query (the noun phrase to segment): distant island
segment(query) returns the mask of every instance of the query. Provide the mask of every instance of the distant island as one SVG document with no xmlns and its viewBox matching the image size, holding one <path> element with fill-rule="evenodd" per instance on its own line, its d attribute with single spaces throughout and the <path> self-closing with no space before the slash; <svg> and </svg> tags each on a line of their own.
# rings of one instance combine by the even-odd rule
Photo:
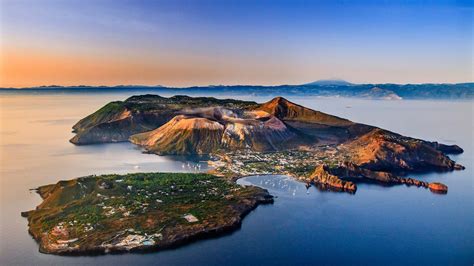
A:
<svg viewBox="0 0 474 266">
<path fill-rule="evenodd" d="M 321 79 L 323 80 L 319 80 L 305 84 L 305 85 L 309 85 L 328 86 L 352 86 L 357 84 L 352 83 L 342 79 Z"/>
<path fill-rule="evenodd" d="M 461 148 L 455 145 L 448 145 L 407 137 L 376 127 L 352 122 L 346 119 L 310 109 L 291 102 L 281 97 L 277 97 L 267 103 L 259 104 L 254 102 L 206 97 L 175 96 L 168 98 L 155 95 L 130 96 L 126 101 L 111 102 L 96 112 L 86 117 L 72 127 L 76 135 L 70 141 L 76 145 L 128 141 L 143 147 L 147 152 L 159 154 L 192 155 L 192 154 L 209 155 L 213 158 L 209 163 L 215 166 L 214 174 L 235 178 L 253 174 L 286 174 L 324 188 L 356 192 L 356 181 L 373 181 L 389 184 L 404 184 L 428 187 L 434 191 L 447 192 L 447 187 L 442 184 L 429 184 L 423 181 L 402 177 L 411 172 L 444 171 L 463 169 L 461 165 L 455 163 L 446 154 L 464 152 Z"/>
<path fill-rule="evenodd" d="M 333 80 L 320 80 L 304 84 L 294 85 L 261 86 L 257 85 L 224 85 L 198 86 L 179 88 L 175 87 L 131 85 L 107 86 L 87 86 L 83 85 L 73 86 L 57 86 L 57 85 L 34 87 L 20 88 L 0 88 L 0 93 L 97 93 L 130 91 L 151 93 L 184 94 L 201 93 L 233 95 L 247 95 L 266 96 L 270 95 L 275 96 L 292 96 L 296 95 L 330 97 L 351 97 L 369 99 L 398 100 L 405 99 L 474 99 L 474 83 L 461 83 L 451 84 L 447 83 L 435 84 L 393 84 L 389 83 L 383 84 L 355 84 L 339 79 Z"/>
<path fill-rule="evenodd" d="M 113 175 L 85 177 L 37 188 L 44 201 L 34 210 L 22 213 L 29 220 L 29 231 L 39 243 L 41 252 L 57 254 L 80 254 L 153 250 L 175 246 L 203 237 L 213 236 L 238 228 L 243 217 L 259 204 L 273 202 L 272 196 L 265 190 L 253 186 L 241 187 L 234 182 L 243 176 L 265 174 L 285 174 L 322 190 L 355 193 L 359 182 L 371 182 L 375 184 L 424 187 L 435 193 L 445 194 L 449 191 L 446 185 L 436 182 L 431 183 L 407 177 L 410 173 L 421 172 L 463 170 L 463 166 L 456 163 L 447 156 L 464 152 L 459 146 L 411 138 L 373 126 L 353 122 L 349 120 L 304 107 L 279 96 L 265 103 L 206 97 L 142 95 L 110 103 L 77 122 L 72 128 L 76 134 L 70 141 L 76 146 L 129 141 L 141 147 L 147 152 L 162 155 L 207 155 L 213 169 L 207 174 L 140 173 L 121 176 Z"/>
</svg>

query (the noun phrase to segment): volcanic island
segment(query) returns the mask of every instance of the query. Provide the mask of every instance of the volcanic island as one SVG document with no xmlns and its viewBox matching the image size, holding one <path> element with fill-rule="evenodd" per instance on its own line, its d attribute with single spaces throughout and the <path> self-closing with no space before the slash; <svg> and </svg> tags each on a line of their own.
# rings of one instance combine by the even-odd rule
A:
<svg viewBox="0 0 474 266">
<path fill-rule="evenodd" d="M 143 148 L 146 152 L 161 155 L 204 155 L 213 169 L 207 173 L 138 173 L 123 175 L 88 176 L 36 188 L 43 201 L 36 209 L 22 213 L 28 220 L 30 234 L 40 243 L 40 252 L 64 255 L 91 254 L 138 251 L 151 251 L 174 247 L 202 238 L 214 237 L 238 229 L 244 216 L 260 204 L 272 203 L 274 199 L 267 190 L 252 186 L 240 186 L 234 182 L 243 176 L 280 174 L 289 176 L 322 190 L 355 193 L 359 182 L 370 182 L 383 185 L 402 185 L 426 188 L 435 193 L 446 194 L 448 186 L 437 182 L 431 183 L 408 177 L 410 173 L 462 170 L 463 166 L 455 163 L 447 155 L 463 153 L 462 147 L 408 137 L 373 126 L 362 124 L 301 106 L 279 96 L 263 104 L 255 102 L 207 97 L 142 95 L 131 97 L 124 101 L 111 102 L 73 125 L 74 136 L 70 141 L 76 146 L 129 141 Z"/>
</svg>

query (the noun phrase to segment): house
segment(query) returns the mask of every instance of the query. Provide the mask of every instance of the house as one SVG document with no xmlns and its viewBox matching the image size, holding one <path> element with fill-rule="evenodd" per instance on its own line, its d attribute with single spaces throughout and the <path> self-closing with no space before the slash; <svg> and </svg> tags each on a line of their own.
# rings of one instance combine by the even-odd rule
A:
<svg viewBox="0 0 474 266">
<path fill-rule="evenodd" d="M 185 219 L 190 223 L 197 222 L 199 221 L 198 218 L 197 219 L 194 215 L 190 214 L 186 214 L 182 217 Z"/>
</svg>

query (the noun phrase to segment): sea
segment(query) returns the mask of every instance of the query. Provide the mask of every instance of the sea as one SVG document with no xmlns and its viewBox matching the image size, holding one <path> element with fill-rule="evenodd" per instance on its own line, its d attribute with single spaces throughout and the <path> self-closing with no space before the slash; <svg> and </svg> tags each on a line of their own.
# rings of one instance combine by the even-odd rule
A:
<svg viewBox="0 0 474 266">
<path fill-rule="evenodd" d="M 121 92 L 96 93 L 0 93 L 0 265 L 241 265 L 326 265 L 340 264 L 349 265 L 474 265 L 474 126 L 474 102 L 470 100 L 445 101 L 441 100 L 379 100 L 289 95 L 288 100 L 311 108 L 358 122 L 377 126 L 408 136 L 449 144 L 457 144 L 465 150 L 463 154 L 449 156 L 467 168 L 463 171 L 409 175 L 430 182 L 439 181 L 449 186 L 447 195 L 435 194 L 426 189 L 401 185 L 388 186 L 366 183 L 359 184 L 356 194 L 321 191 L 313 187 L 309 188 L 287 176 L 250 176 L 237 181 L 243 185 L 255 185 L 268 189 L 275 197 L 274 204 L 260 206 L 246 216 L 239 230 L 221 237 L 198 241 L 173 249 L 153 253 L 70 257 L 43 254 L 38 251 L 38 245 L 28 233 L 27 220 L 20 216 L 20 212 L 34 209 L 42 200 L 32 189 L 42 185 L 83 176 L 111 173 L 152 172 L 191 172 L 208 170 L 206 162 L 199 158 L 160 156 L 145 153 L 139 148 L 129 143 L 123 143 L 76 146 L 68 141 L 73 135 L 71 127 L 79 120 L 111 101 L 122 100 L 138 92 Z M 197 93 L 191 96 L 212 96 L 218 98 L 234 98 L 264 102 L 275 96 L 233 95 L 201 95 Z"/>
</svg>

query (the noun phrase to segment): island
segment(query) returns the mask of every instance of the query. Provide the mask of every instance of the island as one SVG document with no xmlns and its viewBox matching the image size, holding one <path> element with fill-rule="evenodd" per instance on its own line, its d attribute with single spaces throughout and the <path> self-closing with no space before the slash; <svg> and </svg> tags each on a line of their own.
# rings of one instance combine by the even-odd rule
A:
<svg viewBox="0 0 474 266">
<path fill-rule="evenodd" d="M 212 170 L 207 173 L 143 173 L 120 175 L 87 176 L 40 187 L 36 190 L 44 200 L 36 209 L 22 213 L 28 220 L 30 234 L 40 243 L 40 252 L 65 255 L 159 250 L 176 246 L 201 238 L 216 236 L 239 228 L 243 217 L 260 204 L 273 203 L 273 197 L 266 190 L 253 186 L 240 186 L 234 181 L 243 176 L 265 174 L 284 174 L 323 190 L 356 193 L 358 182 L 370 182 L 383 185 L 401 185 L 423 187 L 435 193 L 446 194 L 449 187 L 436 181 L 431 183 L 408 177 L 412 173 L 461 170 L 465 168 L 451 160 L 448 155 L 462 153 L 463 149 L 456 145 L 449 145 L 404 136 L 378 127 L 362 124 L 301 106 L 279 96 L 265 103 L 205 97 L 142 95 L 110 103 L 75 124 L 72 129 L 76 134 L 70 141 L 77 146 L 128 141 L 142 147 L 145 152 L 161 155 L 205 155 Z"/>
<path fill-rule="evenodd" d="M 198 239 L 213 237 L 239 229 L 243 217 L 260 204 L 273 203 L 273 198 L 266 190 L 252 186 L 242 186 L 223 178 L 208 174 L 196 173 L 134 173 L 136 174 L 90 176 L 39 187 L 37 191 L 44 201 L 35 209 L 21 214 L 28 219 L 30 234 L 40 243 L 40 252 L 53 254 L 66 255 L 96 254 L 159 250 L 178 246 Z"/>
<path fill-rule="evenodd" d="M 458 154 L 464 152 L 458 145 L 449 145 L 408 137 L 380 128 L 355 122 L 296 104 L 282 97 L 277 97 L 264 103 L 207 97 L 192 97 L 180 95 L 167 98 L 156 95 L 141 95 L 131 97 L 124 101 L 111 102 L 92 114 L 84 118 L 73 126 L 73 130 L 76 134 L 70 141 L 77 145 L 129 141 L 141 147 L 147 152 L 162 155 L 170 154 L 187 155 L 207 155 L 211 158 L 209 162 L 214 169 L 211 173 L 233 180 L 246 175 L 265 174 L 285 174 L 322 189 L 354 193 L 357 189 L 357 182 L 370 182 L 386 185 L 404 185 L 428 188 L 435 193 L 447 193 L 447 186 L 439 182 L 431 183 L 407 177 L 410 173 L 461 170 L 465 168 L 449 158 L 448 154 Z"/>
</svg>

